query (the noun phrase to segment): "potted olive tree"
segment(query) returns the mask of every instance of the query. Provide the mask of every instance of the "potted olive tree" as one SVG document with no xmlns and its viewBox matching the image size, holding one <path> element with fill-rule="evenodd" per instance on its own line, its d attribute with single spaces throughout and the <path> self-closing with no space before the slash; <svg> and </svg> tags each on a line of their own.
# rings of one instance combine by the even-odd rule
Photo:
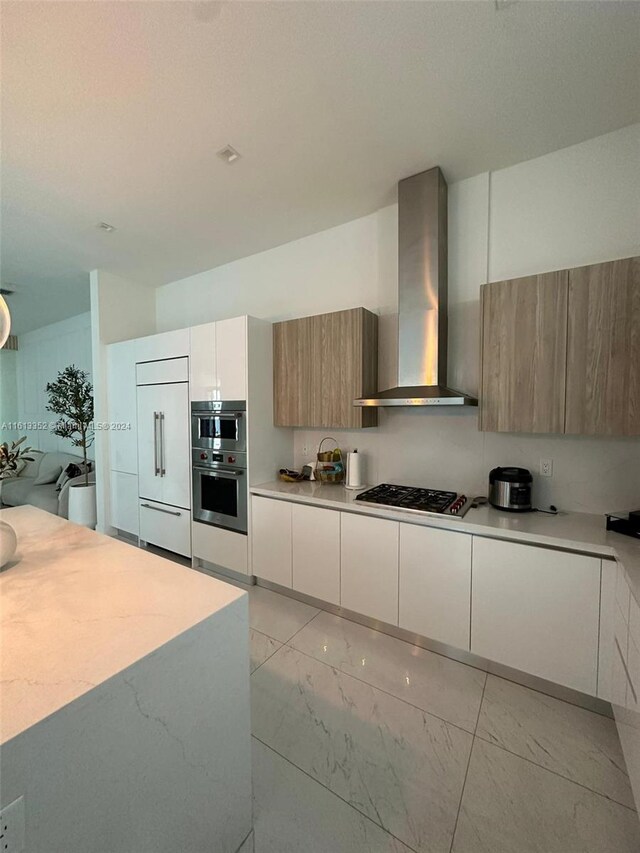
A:
<svg viewBox="0 0 640 853">
<path fill-rule="evenodd" d="M 59 437 L 70 439 L 74 446 L 81 448 L 84 462 L 84 483 L 70 485 L 68 520 L 93 528 L 96 524 L 96 489 L 95 482 L 89 483 L 89 464 L 86 452 L 93 442 L 93 420 L 94 416 L 93 389 L 88 377 L 88 373 L 71 365 L 58 373 L 57 379 L 45 387 L 49 397 L 47 409 L 60 417 L 52 428 L 52 432 Z"/>
</svg>

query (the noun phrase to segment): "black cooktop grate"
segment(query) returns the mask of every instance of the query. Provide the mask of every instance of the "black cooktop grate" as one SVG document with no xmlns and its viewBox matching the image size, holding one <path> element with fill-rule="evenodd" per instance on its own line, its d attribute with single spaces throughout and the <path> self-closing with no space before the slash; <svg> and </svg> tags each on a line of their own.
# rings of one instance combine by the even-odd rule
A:
<svg viewBox="0 0 640 853">
<path fill-rule="evenodd" d="M 355 496 L 357 501 L 425 512 L 457 514 L 466 503 L 466 498 L 452 491 L 447 491 L 389 484 L 381 484 Z"/>
</svg>

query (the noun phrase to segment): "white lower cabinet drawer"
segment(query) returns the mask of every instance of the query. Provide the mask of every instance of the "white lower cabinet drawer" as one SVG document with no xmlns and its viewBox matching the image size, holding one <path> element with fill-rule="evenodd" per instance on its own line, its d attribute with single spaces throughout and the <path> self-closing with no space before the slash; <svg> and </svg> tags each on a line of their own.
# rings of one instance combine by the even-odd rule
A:
<svg viewBox="0 0 640 853">
<path fill-rule="evenodd" d="M 616 600 L 614 604 L 613 633 L 613 651 L 611 701 L 614 707 L 621 708 L 626 707 L 628 678 L 627 674 L 628 640 L 628 626 Z"/>
<path fill-rule="evenodd" d="M 110 491 L 111 511 L 110 524 L 119 530 L 138 536 L 139 532 L 138 505 L 139 501 L 138 490 L 138 478 L 136 474 L 124 473 L 117 471 L 110 471 Z"/>
<path fill-rule="evenodd" d="M 298 504 L 292 504 L 292 571 L 293 589 L 310 596 L 336 605 L 340 605 L 340 513 L 333 510 Z"/>
<path fill-rule="evenodd" d="M 252 559 L 252 575 L 286 587 L 292 588 L 292 536 L 291 531 L 292 503 L 253 495 L 251 502 Z"/>
<path fill-rule="evenodd" d="M 181 555 L 191 558 L 191 524 L 190 511 L 180 508 L 140 498 L 139 508 L 140 536 L 141 540 Z"/>
<path fill-rule="evenodd" d="M 597 558 L 473 536 L 471 651 L 483 657 L 591 695 L 596 695 L 598 658 L 601 560 Z"/>
<path fill-rule="evenodd" d="M 248 537 L 243 534 L 227 530 L 197 521 L 192 521 L 192 548 L 193 556 L 219 567 L 243 574 L 248 574 Z"/>
<path fill-rule="evenodd" d="M 398 625 L 398 556 L 399 522 L 347 513 L 342 514 L 341 525 L 341 607 L 392 625 Z"/>
<path fill-rule="evenodd" d="M 471 535 L 402 523 L 400 528 L 399 623 L 399 627 L 434 640 L 468 651 L 470 647 L 471 576 Z"/>
</svg>

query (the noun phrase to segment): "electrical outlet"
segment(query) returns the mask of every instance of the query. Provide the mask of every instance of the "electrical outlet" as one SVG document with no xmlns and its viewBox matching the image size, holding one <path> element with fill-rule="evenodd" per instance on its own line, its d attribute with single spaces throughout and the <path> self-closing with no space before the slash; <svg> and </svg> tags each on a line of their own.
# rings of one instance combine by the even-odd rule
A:
<svg viewBox="0 0 640 853">
<path fill-rule="evenodd" d="M 24 798 L 21 796 L 0 811 L 0 853 L 23 853 L 25 849 L 25 821 Z"/>
<path fill-rule="evenodd" d="M 308 461 L 309 447 L 305 444 L 302 448 L 302 452 L 303 458 L 306 461 L 304 462 Z"/>
<path fill-rule="evenodd" d="M 542 459 L 541 457 L 540 461 L 539 470 L 540 475 L 546 477 L 553 477 L 553 460 L 548 458 Z"/>
</svg>

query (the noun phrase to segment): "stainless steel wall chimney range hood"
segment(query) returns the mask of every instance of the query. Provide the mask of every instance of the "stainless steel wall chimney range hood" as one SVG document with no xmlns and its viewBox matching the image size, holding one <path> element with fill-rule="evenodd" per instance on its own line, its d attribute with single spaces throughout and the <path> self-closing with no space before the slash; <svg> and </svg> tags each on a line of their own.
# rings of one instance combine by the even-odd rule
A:
<svg viewBox="0 0 640 853">
<path fill-rule="evenodd" d="M 370 397 L 355 400 L 353 405 L 363 407 L 477 405 L 477 399 L 446 387 L 447 373 L 447 185 L 440 169 L 436 167 L 400 181 L 398 185 L 399 225 L 399 276 L 398 387 L 379 392 Z"/>
</svg>

